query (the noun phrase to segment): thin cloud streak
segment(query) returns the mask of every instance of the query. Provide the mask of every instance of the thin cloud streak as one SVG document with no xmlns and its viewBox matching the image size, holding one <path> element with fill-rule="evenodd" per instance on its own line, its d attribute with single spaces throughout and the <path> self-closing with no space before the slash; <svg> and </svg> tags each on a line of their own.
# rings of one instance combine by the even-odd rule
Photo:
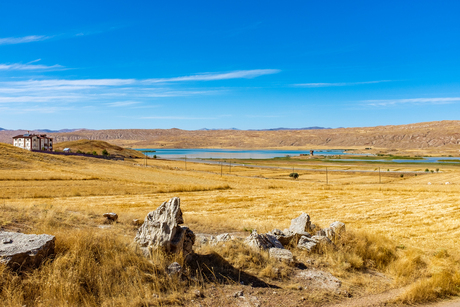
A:
<svg viewBox="0 0 460 307">
<path fill-rule="evenodd" d="M 141 103 L 137 101 L 118 101 L 116 102 L 106 103 L 107 106 L 112 107 L 119 107 L 130 106 Z"/>
<path fill-rule="evenodd" d="M 170 78 L 148 79 L 143 82 L 150 83 L 161 83 L 172 82 L 195 81 L 214 81 L 219 80 L 238 79 L 242 78 L 249 79 L 265 75 L 274 74 L 281 72 L 277 69 L 259 69 L 255 70 L 243 70 L 224 73 L 207 73 L 178 77 Z"/>
<path fill-rule="evenodd" d="M 374 84 L 386 82 L 390 82 L 393 80 L 377 80 L 379 81 L 374 81 L 354 82 L 350 82 L 330 83 L 310 83 L 298 84 L 294 84 L 294 86 L 301 87 L 313 88 L 322 87 L 332 87 L 351 86 L 369 84 Z"/>
<path fill-rule="evenodd" d="M 65 67 L 57 64 L 56 65 L 48 66 L 44 65 L 40 65 L 22 64 L 16 63 L 14 64 L 0 64 L 0 70 L 12 70 L 10 71 L 17 70 L 21 71 L 26 70 L 62 70 L 66 69 Z"/>
<path fill-rule="evenodd" d="M 420 105 L 429 104 L 438 105 L 445 104 L 449 104 L 457 102 L 460 102 L 460 97 L 446 97 L 442 98 L 420 98 L 400 99 L 378 100 L 366 100 L 362 102 L 369 106 L 377 106 L 381 107 L 397 105 L 406 104 L 413 104 Z"/>
<path fill-rule="evenodd" d="M 54 36 L 36 35 L 29 35 L 31 36 L 18 37 L 14 37 L 0 38 L 0 45 L 6 45 L 17 44 L 33 42 L 42 41 L 52 38 Z"/>
<path fill-rule="evenodd" d="M 145 117 L 141 117 L 141 119 L 151 119 L 170 120 L 209 120 L 218 119 L 218 117 L 196 117 L 178 116 L 149 116 Z"/>
</svg>

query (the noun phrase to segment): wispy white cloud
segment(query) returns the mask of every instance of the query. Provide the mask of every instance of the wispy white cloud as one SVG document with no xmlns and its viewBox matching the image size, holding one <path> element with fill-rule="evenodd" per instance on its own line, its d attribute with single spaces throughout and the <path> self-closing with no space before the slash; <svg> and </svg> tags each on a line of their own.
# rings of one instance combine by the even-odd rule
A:
<svg viewBox="0 0 460 307">
<path fill-rule="evenodd" d="M 29 35 L 31 36 L 18 37 L 14 37 L 0 38 L 0 45 L 6 45 L 17 44 L 33 42 L 42 41 L 52 38 L 54 36 L 36 35 Z"/>
<path fill-rule="evenodd" d="M 24 96 L 4 97 L 0 97 L 0 103 L 28 103 L 35 102 L 33 103 L 40 102 L 61 101 L 72 101 L 84 98 L 86 97 L 81 95 L 80 96 L 74 95 L 45 95 L 43 96 Z"/>
<path fill-rule="evenodd" d="M 0 106 L 10 108 L 2 110 L 26 110 L 34 106 L 46 107 L 50 110 L 63 110 L 67 107 L 81 108 L 91 106 L 98 108 L 114 108 L 145 109 L 155 107 L 153 101 L 175 97 L 200 96 L 221 94 L 230 90 L 225 88 L 187 87 L 180 83 L 154 82 L 144 79 L 119 79 L 115 78 L 109 79 L 50 79 L 38 78 L 28 80 L 0 81 Z M 272 70 L 250 70 L 246 71 L 237 71 L 223 74 L 219 73 L 200 74 L 195 76 L 171 78 L 161 80 L 195 80 L 199 81 L 220 80 L 235 78 L 251 78 L 270 73 L 276 73 Z M 37 68 L 32 66 L 38 66 L 37 60 L 24 64 L 0 64 L 0 70 Z M 186 116 L 159 117 L 155 119 L 192 119 Z M 41 65 L 43 69 L 51 66 Z"/>
<path fill-rule="evenodd" d="M 453 103 L 460 102 L 460 97 L 445 97 L 443 98 L 421 98 L 399 99 L 377 100 L 367 100 L 361 101 L 365 104 L 371 106 L 379 106 L 383 107 L 388 106 L 406 104 L 413 104 L 417 105 L 430 104 L 438 105 L 443 104 L 449 104 Z"/>
<path fill-rule="evenodd" d="M 208 120 L 217 119 L 220 117 L 198 117 L 180 116 L 148 116 L 144 117 L 141 117 L 141 119 L 150 119 L 169 120 Z"/>
<path fill-rule="evenodd" d="M 49 70 L 62 70 L 66 69 L 66 68 L 60 65 L 53 65 L 49 66 L 45 65 L 40 65 L 34 64 L 36 65 L 28 64 L 30 63 L 26 64 L 15 63 L 13 64 L 0 64 L 0 70 L 21 70 L 19 71 L 28 70 L 42 70 L 40 71 Z"/>
<path fill-rule="evenodd" d="M 258 69 L 254 70 L 242 70 L 223 73 L 204 73 L 187 76 L 168 78 L 148 79 L 143 82 L 150 83 L 161 83 L 172 82 L 195 81 L 210 81 L 232 79 L 237 79 L 244 78 L 248 79 L 258 77 L 264 75 L 275 74 L 281 71 L 277 69 Z"/>
<path fill-rule="evenodd" d="M 138 101 L 118 101 L 114 102 L 106 103 L 107 106 L 112 107 L 119 107 L 130 106 L 135 105 L 141 103 Z"/>
<path fill-rule="evenodd" d="M 278 118 L 281 116 L 275 115 L 246 115 L 246 117 L 251 118 Z"/>
<path fill-rule="evenodd" d="M 377 80 L 379 81 L 374 81 L 354 82 L 349 82 L 329 83 L 312 83 L 294 84 L 294 86 L 301 87 L 313 88 L 320 87 L 331 87 L 350 86 L 359 85 L 370 84 L 374 84 L 386 82 L 391 82 L 391 80 Z"/>
</svg>

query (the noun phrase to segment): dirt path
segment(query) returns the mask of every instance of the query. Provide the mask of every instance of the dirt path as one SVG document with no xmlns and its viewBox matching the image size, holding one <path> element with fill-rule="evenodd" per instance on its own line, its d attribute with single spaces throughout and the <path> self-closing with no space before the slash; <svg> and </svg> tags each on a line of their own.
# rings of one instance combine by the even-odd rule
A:
<svg viewBox="0 0 460 307">
<path fill-rule="evenodd" d="M 383 293 L 357 298 L 356 299 L 352 298 L 337 304 L 332 304 L 324 307 L 365 307 L 388 306 L 387 302 L 396 297 L 402 293 L 406 288 L 401 288 L 388 291 Z M 460 298 L 457 297 L 455 298 L 439 302 L 426 304 L 416 305 L 414 306 L 421 307 L 460 307 Z"/>
</svg>

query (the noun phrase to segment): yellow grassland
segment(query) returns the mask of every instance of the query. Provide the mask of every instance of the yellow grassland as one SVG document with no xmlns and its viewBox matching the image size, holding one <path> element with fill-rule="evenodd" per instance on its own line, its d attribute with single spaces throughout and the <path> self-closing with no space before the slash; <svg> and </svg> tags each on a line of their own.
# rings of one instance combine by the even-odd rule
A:
<svg viewBox="0 0 460 307">
<path fill-rule="evenodd" d="M 399 302 L 414 303 L 458 294 L 460 283 L 459 271 L 460 225 L 460 170 L 454 166 L 442 166 L 439 172 L 424 174 L 425 166 L 420 164 L 328 164 L 328 185 L 324 163 L 309 164 L 304 161 L 252 161 L 252 165 L 232 167 L 222 166 L 149 159 L 145 167 L 145 160 L 106 161 L 93 158 L 57 156 L 23 151 L 12 146 L 0 144 L 0 225 L 3 229 L 31 233 L 51 233 L 57 236 L 57 260 L 32 275 L 27 282 L 0 266 L 0 284 L 5 289 L 0 297 L 10 302 L 8 306 L 21 306 L 32 296 L 39 301 L 36 305 L 143 306 L 183 302 L 184 285 L 170 281 L 163 271 L 151 267 L 130 247 L 136 228 L 131 225 L 131 219 L 142 218 L 174 195 L 180 197 L 186 223 L 195 232 L 218 233 L 256 228 L 260 233 L 276 228 L 288 228 L 291 219 L 306 211 L 310 215 L 314 224 L 324 227 L 337 220 L 345 223 L 350 235 L 343 239 L 349 244 L 338 251 L 326 251 L 319 257 L 295 251 L 299 260 L 313 259 L 344 280 L 344 288 L 359 294 L 377 292 L 396 287 L 409 286 L 399 298 Z M 251 271 L 250 263 L 259 263 L 251 269 L 260 278 L 283 279 L 290 269 L 286 267 L 273 276 L 272 267 L 277 265 L 264 254 L 260 259 L 240 247 L 244 251 L 238 259 L 230 253 L 228 247 L 213 248 L 232 264 Z M 68 276 L 71 264 L 80 268 L 72 274 L 83 274 L 87 264 L 92 279 L 87 286 L 99 289 L 96 296 L 92 291 L 84 292 L 81 287 L 65 289 L 56 285 L 49 289 L 31 286 L 45 282 L 52 283 L 54 279 L 72 287 L 65 279 L 88 281 L 84 277 Z M 119 222 L 109 230 L 97 228 L 105 222 L 101 215 L 107 211 L 119 213 Z M 371 268 L 383 272 L 392 280 L 388 283 L 378 283 L 363 272 Z M 301 175 L 296 181 L 288 177 L 292 170 L 254 168 L 257 163 L 292 168 Z M 93 263 L 94 253 L 101 248 L 108 248 L 113 256 L 104 255 L 105 263 Z M 108 265 L 129 267 L 120 273 L 107 269 Z M 106 282 L 110 278 L 126 280 L 124 289 L 113 282 Z M 408 172 L 421 171 L 417 176 L 407 173 L 403 177 L 387 170 Z M 370 173 L 350 172 L 334 172 L 334 170 L 370 170 Z M 139 285 L 157 276 L 148 289 Z M 299 171 L 295 169 L 309 167 L 318 171 Z M 158 265 L 168 262 L 159 256 Z M 88 257 L 86 264 L 81 262 L 84 257 Z M 79 293 L 65 293 L 74 290 Z"/>
</svg>

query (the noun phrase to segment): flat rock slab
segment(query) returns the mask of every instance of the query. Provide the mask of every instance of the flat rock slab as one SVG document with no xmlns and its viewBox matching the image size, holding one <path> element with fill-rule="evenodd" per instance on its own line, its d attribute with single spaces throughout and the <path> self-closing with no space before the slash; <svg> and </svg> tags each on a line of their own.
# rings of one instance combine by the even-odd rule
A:
<svg viewBox="0 0 460 307">
<path fill-rule="evenodd" d="M 327 290 L 334 291 L 338 290 L 341 286 L 341 281 L 335 277 L 330 273 L 319 270 L 311 269 L 306 270 L 302 270 L 294 276 L 299 279 L 301 284 L 306 288 Z"/>
<path fill-rule="evenodd" d="M 55 242 L 55 236 L 44 234 L 40 235 L 30 234 L 26 234 L 11 232 L 0 232 L 0 262 L 15 270 L 26 268 L 34 268 L 39 266 L 45 258 L 54 254 Z"/>
<path fill-rule="evenodd" d="M 293 260 L 293 256 L 292 252 L 286 249 L 276 248 L 270 248 L 269 251 L 269 255 L 272 259 L 273 258 L 280 260 L 284 260 L 290 262 L 294 261 Z"/>
</svg>

